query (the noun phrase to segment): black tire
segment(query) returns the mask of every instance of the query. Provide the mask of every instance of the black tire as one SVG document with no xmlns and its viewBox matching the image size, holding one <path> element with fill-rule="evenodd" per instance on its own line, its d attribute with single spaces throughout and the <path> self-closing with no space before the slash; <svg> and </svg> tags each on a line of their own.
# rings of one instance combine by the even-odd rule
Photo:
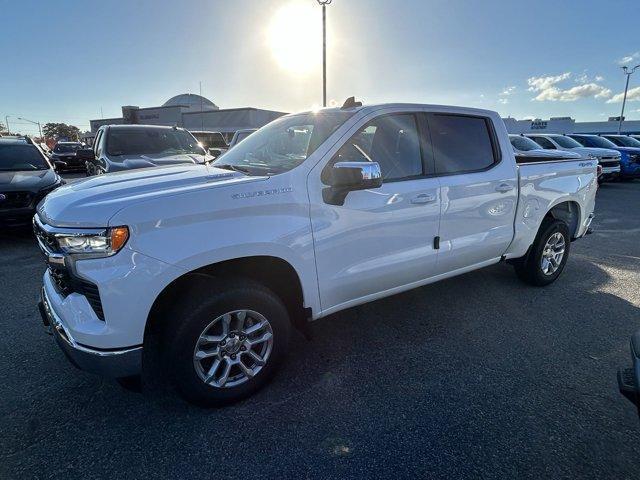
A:
<svg viewBox="0 0 640 480">
<path fill-rule="evenodd" d="M 279 297 L 263 285 L 248 279 L 220 279 L 210 278 L 202 284 L 201 280 L 170 312 L 170 320 L 164 332 L 164 356 L 171 380 L 185 399 L 195 404 L 206 407 L 227 405 L 248 397 L 260 389 L 270 380 L 277 370 L 288 349 L 291 324 L 287 309 Z M 258 313 L 269 321 L 273 337 L 273 341 L 270 353 L 264 365 L 256 374 L 239 385 L 221 388 L 206 383 L 199 375 L 194 364 L 194 350 L 200 336 L 213 320 L 227 313 L 247 309 Z M 238 359 L 243 354 L 238 353 Z"/>
<path fill-rule="evenodd" d="M 556 220 L 552 218 L 548 218 L 543 221 L 535 240 L 528 253 L 525 257 L 514 263 L 515 270 L 518 277 L 526 283 L 535 286 L 545 286 L 554 282 L 560 275 L 564 269 L 570 252 L 570 235 L 568 227 L 566 223 L 560 220 Z M 552 273 L 545 273 L 541 265 L 543 252 L 548 240 L 557 233 L 560 233 L 564 240 L 564 254 L 556 270 Z"/>
</svg>

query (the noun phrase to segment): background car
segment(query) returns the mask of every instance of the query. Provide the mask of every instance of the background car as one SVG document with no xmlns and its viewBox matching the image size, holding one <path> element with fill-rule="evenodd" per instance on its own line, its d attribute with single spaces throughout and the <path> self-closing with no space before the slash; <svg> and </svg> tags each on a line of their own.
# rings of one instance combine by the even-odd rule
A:
<svg viewBox="0 0 640 480">
<path fill-rule="evenodd" d="M 528 134 L 527 136 L 546 149 L 551 150 L 561 150 L 568 151 L 580 154 L 586 159 L 597 159 L 602 169 L 602 175 L 598 178 L 601 181 L 617 178 L 620 172 L 620 153 L 615 150 L 604 148 L 586 147 L 572 138 L 568 136 L 560 134 Z"/>
<path fill-rule="evenodd" d="M 527 157 L 531 159 L 547 160 L 568 159 L 579 159 L 583 157 L 580 154 L 568 151 L 550 150 L 545 150 L 538 144 L 529 138 L 522 135 L 510 134 L 509 137 L 510 142 L 517 157 Z"/>
<path fill-rule="evenodd" d="M 626 180 L 632 180 L 635 178 L 640 178 L 640 140 L 626 135 L 602 135 L 602 137 L 610 141 L 616 145 L 616 149 L 621 152 L 621 179 Z"/>
<path fill-rule="evenodd" d="M 219 156 L 229 148 L 222 133 L 210 131 L 190 131 L 190 132 L 204 148 L 208 152 L 215 157 Z"/>
<path fill-rule="evenodd" d="M 64 183 L 42 151 L 28 139 L 16 139 L 0 138 L 0 226 L 21 226 L 30 225 L 37 205 L 46 195 Z"/>
<path fill-rule="evenodd" d="M 203 163 L 207 158 L 206 152 L 193 135 L 185 129 L 174 127 L 143 125 L 113 125 L 100 127 L 96 135 L 93 149 L 82 149 L 78 153 L 86 163 L 88 176 L 125 170 L 174 164 L 192 164 Z"/>
<path fill-rule="evenodd" d="M 230 149 L 246 138 L 254 132 L 258 130 L 256 129 L 240 129 L 242 130 L 237 130 L 234 134 L 228 148 Z"/>
<path fill-rule="evenodd" d="M 79 142 L 66 142 L 58 142 L 54 147 L 51 156 L 51 160 L 58 171 L 84 171 L 86 167 L 84 161 L 77 157 L 76 152 L 83 147 L 83 144 Z"/>
</svg>

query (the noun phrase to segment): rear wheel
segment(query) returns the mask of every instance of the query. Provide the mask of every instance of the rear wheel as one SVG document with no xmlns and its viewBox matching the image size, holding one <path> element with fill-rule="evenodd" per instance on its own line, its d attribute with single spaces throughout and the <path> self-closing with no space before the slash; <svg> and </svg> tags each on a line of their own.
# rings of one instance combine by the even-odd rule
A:
<svg viewBox="0 0 640 480">
<path fill-rule="evenodd" d="M 567 224 L 561 220 L 547 219 L 543 223 L 527 256 L 515 263 L 516 273 L 520 279 L 529 284 L 536 286 L 545 286 L 555 281 L 561 274 L 566 264 L 569 255 L 570 245 L 570 236 Z"/>
<path fill-rule="evenodd" d="M 217 406 L 231 403 L 251 395 L 267 383 L 276 371 L 287 350 L 290 331 L 290 322 L 286 307 L 276 295 L 263 286 L 248 279 L 222 283 L 216 280 L 208 287 L 198 289 L 172 311 L 173 319 L 165 336 L 166 358 L 172 374 L 172 378 L 178 389 L 187 400 L 203 406 Z"/>
</svg>

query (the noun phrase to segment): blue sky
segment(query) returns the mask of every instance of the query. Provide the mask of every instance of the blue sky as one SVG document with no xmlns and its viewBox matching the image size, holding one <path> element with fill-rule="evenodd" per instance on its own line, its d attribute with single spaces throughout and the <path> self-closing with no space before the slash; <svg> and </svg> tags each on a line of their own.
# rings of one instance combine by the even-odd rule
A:
<svg viewBox="0 0 640 480">
<path fill-rule="evenodd" d="M 17 1 L 0 0 L 0 43 L 3 51 L 0 78 L 0 120 L 18 124 L 17 116 L 43 122 L 62 121 L 87 129 L 89 119 L 119 115 L 121 105 L 157 106 L 178 92 L 198 93 L 198 81 L 202 81 L 203 94 L 223 108 L 253 106 L 288 111 L 307 109 L 321 102 L 320 11 L 314 0 L 203 0 Z M 353 94 L 367 103 L 399 101 L 451 104 L 489 108 L 519 118 L 569 115 L 580 120 L 602 120 L 620 113 L 619 95 L 625 86 L 619 62 L 626 57 L 630 65 L 640 64 L 640 1 L 582 1 L 334 0 L 328 9 L 329 50 L 328 75 L 328 98 L 340 102 Z M 640 119 L 640 71 L 631 80 L 627 119 Z M 19 125 L 24 133 L 36 133 L 30 125 Z"/>
</svg>

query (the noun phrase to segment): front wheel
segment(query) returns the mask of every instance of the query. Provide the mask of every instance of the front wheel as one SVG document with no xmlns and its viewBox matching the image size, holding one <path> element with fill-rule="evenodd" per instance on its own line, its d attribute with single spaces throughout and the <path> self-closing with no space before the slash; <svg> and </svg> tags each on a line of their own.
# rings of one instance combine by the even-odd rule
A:
<svg viewBox="0 0 640 480">
<path fill-rule="evenodd" d="M 566 264 L 569 255 L 570 245 L 570 236 L 567 224 L 561 220 L 547 219 L 543 223 L 527 256 L 515 264 L 516 273 L 520 279 L 531 285 L 538 286 L 545 286 L 555 281 L 561 274 Z"/>
<path fill-rule="evenodd" d="M 265 287 L 250 280 L 219 282 L 214 280 L 211 284 L 194 292 L 172 312 L 173 318 L 172 324 L 165 334 L 166 355 L 172 374 L 173 380 L 181 394 L 188 400 L 201 406 L 217 406 L 232 403 L 252 394 L 266 384 L 276 371 L 288 348 L 290 322 L 287 310 L 278 296 Z"/>
</svg>

